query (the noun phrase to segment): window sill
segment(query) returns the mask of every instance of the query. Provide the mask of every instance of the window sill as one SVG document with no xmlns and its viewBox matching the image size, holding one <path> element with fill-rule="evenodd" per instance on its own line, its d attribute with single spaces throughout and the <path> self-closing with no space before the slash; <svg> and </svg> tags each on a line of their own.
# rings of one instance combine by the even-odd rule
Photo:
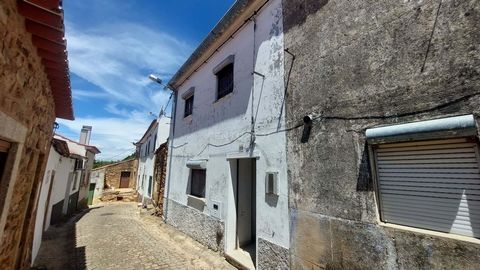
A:
<svg viewBox="0 0 480 270">
<path fill-rule="evenodd" d="M 206 199 L 204 198 L 198 197 L 193 195 L 187 194 L 188 199 L 190 199 L 202 204 L 206 205 Z"/>
<path fill-rule="evenodd" d="M 206 200 L 207 199 L 198 197 L 188 194 L 187 195 L 187 206 L 188 206 L 197 210 L 201 212 L 203 212 L 203 211 L 206 206 Z"/>
<path fill-rule="evenodd" d="M 440 237 L 461 241 L 468 242 L 476 244 L 480 244 L 480 239 L 477 239 L 472 237 L 453 234 L 441 232 L 433 231 L 425 229 L 416 228 L 402 225 L 395 224 L 382 222 L 380 220 L 379 224 L 380 226 L 411 232 L 421 234 L 423 234 L 436 237 Z"/>
<path fill-rule="evenodd" d="M 189 123 L 191 123 L 193 118 L 192 114 L 189 115 L 183 118 L 183 121 Z"/>
<path fill-rule="evenodd" d="M 231 95 L 232 97 L 235 91 L 233 91 L 228 94 L 218 99 L 213 102 L 214 105 L 219 104 L 220 104 L 231 98 Z"/>
</svg>

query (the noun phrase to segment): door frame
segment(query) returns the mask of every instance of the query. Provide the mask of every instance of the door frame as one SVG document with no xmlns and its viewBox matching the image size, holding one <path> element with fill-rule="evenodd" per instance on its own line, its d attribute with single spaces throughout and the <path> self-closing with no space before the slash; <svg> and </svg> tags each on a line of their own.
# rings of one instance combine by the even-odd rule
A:
<svg viewBox="0 0 480 270">
<path fill-rule="evenodd" d="M 256 181 L 255 184 L 255 192 L 254 196 L 256 201 L 254 213 L 255 217 L 255 222 L 257 224 L 258 216 L 258 199 L 257 201 L 259 187 L 258 176 L 258 167 L 260 158 L 260 154 L 255 151 L 251 155 L 243 153 L 239 153 L 238 155 L 234 155 L 228 154 L 226 160 L 228 161 L 230 181 L 227 183 L 228 189 L 225 205 L 227 209 L 225 220 L 225 252 L 227 253 L 232 252 L 237 249 L 237 211 L 236 207 L 237 203 L 236 198 L 239 198 L 236 194 L 237 190 L 237 181 L 238 177 L 237 175 L 238 169 L 237 164 L 237 160 L 244 159 L 251 159 L 254 164 L 254 173 Z M 255 225 L 255 242 L 257 242 L 257 233 L 256 224 Z"/>
</svg>

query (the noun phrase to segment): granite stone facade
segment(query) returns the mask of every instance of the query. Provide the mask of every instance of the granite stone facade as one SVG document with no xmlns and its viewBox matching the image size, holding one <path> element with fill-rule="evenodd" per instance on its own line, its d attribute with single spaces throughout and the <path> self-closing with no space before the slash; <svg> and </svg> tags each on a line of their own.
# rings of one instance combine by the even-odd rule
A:
<svg viewBox="0 0 480 270">
<path fill-rule="evenodd" d="M 0 2 L 0 69 L 0 138 L 11 143 L 5 171 L 1 180 L 0 227 L 0 269 L 22 269 L 30 267 L 31 249 L 36 211 L 36 202 L 38 190 L 43 176 L 49 150 L 55 116 L 55 106 L 54 101 L 48 80 L 41 62 L 31 41 L 31 35 L 25 30 L 25 19 L 17 12 L 17 1 L 10 0 Z"/>
<path fill-rule="evenodd" d="M 257 265 L 258 269 L 274 269 L 278 270 L 283 269 L 289 269 L 289 250 L 285 248 L 272 243 L 264 239 L 259 237 L 258 240 L 258 263 Z"/>
<path fill-rule="evenodd" d="M 291 220 L 291 269 L 476 269 L 480 263 L 480 244 L 456 238 L 415 232 L 411 230 L 383 226 L 379 220 L 374 186 L 368 163 L 369 154 L 364 131 L 371 127 L 468 114 L 480 115 L 480 30 L 478 23 L 480 16 L 480 5 L 478 1 L 445 0 L 441 1 L 340 1 L 283 0 L 284 38 L 287 51 L 285 68 L 287 119 L 288 127 L 298 127 L 287 132 L 287 153 L 289 177 L 289 204 Z M 308 140 L 304 140 L 303 118 L 307 115 L 315 115 Z"/>
<path fill-rule="evenodd" d="M 224 223 L 218 219 L 205 214 L 195 209 L 178 203 L 172 200 L 168 200 L 164 207 L 164 217 L 166 218 L 166 222 L 194 239 L 202 244 L 215 251 L 224 252 Z"/>
<path fill-rule="evenodd" d="M 138 163 L 137 159 L 133 159 L 124 161 L 109 165 L 103 167 L 95 170 L 104 169 L 105 171 L 105 180 L 104 185 L 109 188 L 114 188 L 116 189 L 120 187 L 120 180 L 122 172 L 130 172 L 129 188 L 135 188 L 136 186 L 137 164 Z"/>
</svg>

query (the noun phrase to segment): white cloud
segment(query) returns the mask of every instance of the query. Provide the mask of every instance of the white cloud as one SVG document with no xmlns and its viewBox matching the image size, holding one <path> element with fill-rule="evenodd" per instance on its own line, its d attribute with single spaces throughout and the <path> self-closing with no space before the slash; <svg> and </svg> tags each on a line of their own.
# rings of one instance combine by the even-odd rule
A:
<svg viewBox="0 0 480 270">
<path fill-rule="evenodd" d="M 113 25 L 100 25 L 93 30 L 81 31 L 71 23 L 67 22 L 67 35 L 70 70 L 80 77 L 98 86 L 105 91 L 113 101 L 149 110 L 153 107 L 159 108 L 162 103 L 168 96 L 160 85 L 151 85 L 147 77 L 149 73 L 155 73 L 166 79 L 173 74 L 184 61 L 191 50 L 190 46 L 165 33 L 155 31 L 138 24 L 126 23 L 117 23 Z"/>
<path fill-rule="evenodd" d="M 108 96 L 108 94 L 103 92 L 97 92 L 85 90 L 75 89 L 72 90 L 73 97 L 74 99 L 81 100 L 87 100 L 93 98 L 107 98 Z"/>
<path fill-rule="evenodd" d="M 95 109 L 88 112 L 89 117 L 76 117 L 76 121 L 56 120 L 61 124 L 60 133 L 64 133 L 71 138 L 77 137 L 80 130 L 83 125 L 93 126 L 91 144 L 97 146 L 102 152 L 97 159 L 121 159 L 135 150 L 132 142 L 139 140 L 153 119 L 149 112 L 158 114 L 161 107 L 167 103 L 169 92 L 163 90 L 162 86 L 151 82 L 147 77 L 149 73 L 155 73 L 166 81 L 180 66 L 191 52 L 191 47 L 168 34 L 148 28 L 138 24 L 116 22 L 111 25 L 95 25 L 95 29 L 87 29 L 81 28 L 67 21 L 66 26 L 67 44 L 70 71 L 85 80 L 97 86 L 98 91 L 89 90 L 84 86 L 80 89 L 73 89 L 73 97 L 78 100 L 101 99 L 105 101 L 105 105 L 101 110 Z M 98 112 L 111 113 L 114 117 L 101 116 Z"/>
</svg>

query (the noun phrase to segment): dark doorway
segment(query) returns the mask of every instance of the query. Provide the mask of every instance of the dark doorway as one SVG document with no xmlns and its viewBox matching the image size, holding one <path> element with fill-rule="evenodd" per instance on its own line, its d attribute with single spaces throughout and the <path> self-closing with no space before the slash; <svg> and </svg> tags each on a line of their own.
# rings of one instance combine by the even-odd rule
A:
<svg viewBox="0 0 480 270">
<path fill-rule="evenodd" d="M 236 246 L 251 254 L 252 261 L 255 261 L 256 247 L 256 159 L 237 159 L 237 181 L 236 198 L 237 220 Z"/>
<path fill-rule="evenodd" d="M 4 174 L 6 173 L 6 169 L 8 154 L 10 147 L 10 143 L 6 142 L 7 141 L 0 140 L 0 213 L 1 215 L 8 188 L 8 180 L 3 178 L 6 178 Z"/>
<path fill-rule="evenodd" d="M 119 188 L 129 188 L 129 184 L 131 172 L 127 171 L 125 172 L 121 172 L 120 183 Z"/>
<path fill-rule="evenodd" d="M 0 152 L 0 181 L 1 179 L 2 178 L 5 166 L 8 154 L 5 152 Z"/>
</svg>

